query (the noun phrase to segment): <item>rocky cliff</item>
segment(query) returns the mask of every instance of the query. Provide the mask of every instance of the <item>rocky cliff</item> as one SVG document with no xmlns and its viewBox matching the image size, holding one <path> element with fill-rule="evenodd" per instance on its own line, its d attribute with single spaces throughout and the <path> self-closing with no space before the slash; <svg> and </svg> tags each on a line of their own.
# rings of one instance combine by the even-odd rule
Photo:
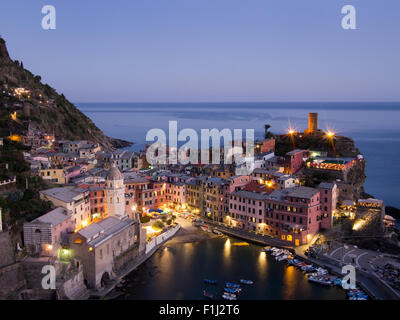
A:
<svg viewBox="0 0 400 320">
<path fill-rule="evenodd" d="M 47 84 L 42 84 L 40 76 L 35 76 L 29 71 L 25 69 L 22 62 L 12 60 L 7 50 L 5 41 L 0 38 L 0 136 L 5 136 L 11 134 L 22 134 L 28 130 L 28 127 L 48 133 L 54 133 L 58 139 L 81 140 L 87 140 L 99 143 L 107 150 L 127 146 L 131 144 L 129 142 L 108 137 L 86 116 L 81 112 L 61 94 Z M 17 116 L 13 119 L 10 115 L 16 112 Z"/>
</svg>

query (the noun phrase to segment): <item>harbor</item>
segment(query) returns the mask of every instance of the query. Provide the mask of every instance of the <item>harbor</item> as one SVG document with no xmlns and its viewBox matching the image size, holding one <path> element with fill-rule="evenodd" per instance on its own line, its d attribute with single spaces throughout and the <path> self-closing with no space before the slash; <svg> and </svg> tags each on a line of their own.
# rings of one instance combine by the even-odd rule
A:
<svg viewBox="0 0 400 320">
<path fill-rule="evenodd" d="M 276 260 L 274 256 L 262 250 L 262 246 L 251 243 L 244 244 L 240 239 L 218 234 L 216 237 L 203 241 L 179 243 L 168 242 L 149 259 L 125 278 L 118 289 L 119 293 L 118 299 L 146 299 L 151 295 L 153 299 L 181 300 L 179 299 L 206 300 L 212 299 L 219 300 L 279 299 L 292 300 L 296 299 L 313 300 L 346 300 L 346 292 L 337 286 L 327 286 L 309 281 L 306 273 L 292 265 Z"/>
</svg>

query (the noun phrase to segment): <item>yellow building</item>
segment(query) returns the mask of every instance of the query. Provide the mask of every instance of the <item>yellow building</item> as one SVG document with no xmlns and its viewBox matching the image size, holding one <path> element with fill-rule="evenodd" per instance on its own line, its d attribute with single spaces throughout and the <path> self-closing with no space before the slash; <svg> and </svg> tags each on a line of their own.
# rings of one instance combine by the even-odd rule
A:
<svg viewBox="0 0 400 320">
<path fill-rule="evenodd" d="M 51 182 L 59 184 L 64 184 L 66 183 L 66 179 L 64 171 L 64 169 L 43 169 L 39 171 L 39 175 L 45 180 L 49 180 Z"/>
</svg>

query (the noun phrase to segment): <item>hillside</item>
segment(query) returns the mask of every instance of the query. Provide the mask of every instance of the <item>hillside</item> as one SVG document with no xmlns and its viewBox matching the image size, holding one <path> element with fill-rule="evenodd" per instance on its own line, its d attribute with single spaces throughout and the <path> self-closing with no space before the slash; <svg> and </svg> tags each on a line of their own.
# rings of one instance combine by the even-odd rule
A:
<svg viewBox="0 0 400 320">
<path fill-rule="evenodd" d="M 86 116 L 67 100 L 63 94 L 59 94 L 51 87 L 47 84 L 42 84 L 40 76 L 35 76 L 29 71 L 25 69 L 22 62 L 12 60 L 7 50 L 5 41 L 0 38 L 0 136 L 2 137 L 14 134 L 24 134 L 28 128 L 48 133 L 54 133 L 57 139 L 80 140 L 87 140 L 99 143 L 106 150 L 128 146 L 130 142 L 108 137 Z"/>
</svg>

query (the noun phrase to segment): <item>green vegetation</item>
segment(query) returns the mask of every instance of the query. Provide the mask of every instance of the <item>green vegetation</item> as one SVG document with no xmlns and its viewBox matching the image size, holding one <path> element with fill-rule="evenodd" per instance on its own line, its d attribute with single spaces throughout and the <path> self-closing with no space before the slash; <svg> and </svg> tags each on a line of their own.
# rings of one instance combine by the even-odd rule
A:
<svg viewBox="0 0 400 320">
<path fill-rule="evenodd" d="M 29 149 L 20 143 L 4 139 L 4 145 L 0 147 L 0 164 L 1 162 L 0 171 L 0 180 L 8 179 L 17 176 L 17 178 L 23 174 L 29 172 L 30 166 L 25 162 L 22 151 L 28 151 Z"/>
<path fill-rule="evenodd" d="M 273 138 L 274 136 L 274 134 L 273 133 L 268 131 L 271 127 L 271 125 L 267 124 L 266 124 L 264 128 L 265 128 L 265 139 Z"/>
<path fill-rule="evenodd" d="M 147 216 L 141 216 L 140 218 L 140 222 L 143 224 L 148 223 L 151 219 L 150 217 L 146 215 Z"/>
<path fill-rule="evenodd" d="M 295 149 L 307 149 L 315 151 L 319 151 L 332 152 L 334 151 L 334 145 L 332 145 L 332 141 L 325 140 L 323 137 L 317 136 L 296 135 L 292 136 L 281 135 L 276 137 L 275 154 L 279 156 L 284 156 L 286 153 Z"/>
<path fill-rule="evenodd" d="M 162 230 L 165 226 L 163 222 L 161 221 L 156 221 L 156 222 L 152 224 L 152 226 L 155 230 L 156 229 Z"/>
<path fill-rule="evenodd" d="M 47 185 L 43 179 L 38 176 L 30 176 L 29 165 L 24 159 L 22 152 L 30 149 L 24 146 L 20 143 L 6 139 L 3 146 L 0 149 L 0 162 L 2 165 L 0 168 L 0 179 L 8 179 L 16 176 L 16 184 L 6 185 L 0 196 L 0 206 L 3 210 L 5 217 L 5 221 L 9 226 L 20 221 L 30 221 L 51 210 L 51 203 L 40 199 L 39 194 L 39 190 L 45 189 Z"/>
</svg>

